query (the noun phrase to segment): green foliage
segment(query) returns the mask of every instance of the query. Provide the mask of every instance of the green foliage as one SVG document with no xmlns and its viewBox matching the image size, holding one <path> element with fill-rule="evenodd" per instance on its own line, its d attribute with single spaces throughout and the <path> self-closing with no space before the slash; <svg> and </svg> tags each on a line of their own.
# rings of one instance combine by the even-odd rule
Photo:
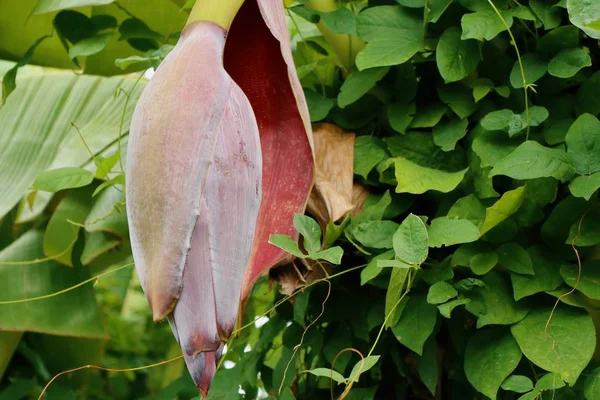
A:
<svg viewBox="0 0 600 400">
<path fill-rule="evenodd" d="M 350 400 L 433 398 L 527 400 L 552 398 L 594 400 L 600 398 L 597 340 L 600 225 L 597 196 L 600 185 L 600 75 L 597 67 L 600 9 L 593 0 L 398 0 L 332 2 L 329 11 L 318 11 L 312 1 L 285 2 L 298 73 L 313 122 L 327 121 L 355 133 L 354 178 L 371 192 L 359 213 L 321 225 L 310 216 L 296 215 L 293 223 L 300 237 L 271 234 L 270 242 L 296 257 L 290 273 L 271 273 L 293 297 L 287 298 L 263 278 L 246 305 L 239 335 L 231 339 L 208 399 L 273 398 L 286 400 L 331 398 L 330 389 Z M 36 398 L 47 381 L 59 371 L 91 363 L 111 368 L 143 367 L 181 354 L 167 324 L 154 325 L 145 299 L 132 269 L 123 269 L 56 297 L 30 302 L 11 301 L 51 294 L 131 261 L 124 193 L 127 125 L 145 79 L 130 75 L 108 78 L 97 76 L 157 68 L 175 43 L 190 5 L 183 1 L 151 0 L 143 4 L 130 0 L 26 0 L 27 6 L 13 5 L 16 23 L 5 17 L 7 7 L 0 4 L 0 38 L 0 56 L 19 63 L 0 63 L 5 104 L 0 110 L 0 334 L 0 400 Z M 159 367 L 124 373 L 79 372 L 52 383 L 48 399 L 196 399 L 198 395 L 180 359 Z M 27 63 L 75 69 L 79 74 L 32 66 Z M 349 56 L 350 66 L 341 61 L 339 51 Z"/>
</svg>

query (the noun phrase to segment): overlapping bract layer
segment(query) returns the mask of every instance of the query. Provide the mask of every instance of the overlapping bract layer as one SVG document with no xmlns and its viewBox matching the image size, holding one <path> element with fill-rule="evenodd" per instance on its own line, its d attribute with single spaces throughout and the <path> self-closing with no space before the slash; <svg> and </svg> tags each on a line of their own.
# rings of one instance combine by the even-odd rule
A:
<svg viewBox="0 0 600 400">
<path fill-rule="evenodd" d="M 272 233 L 294 234 L 293 215 L 304 210 L 313 179 L 313 154 L 307 107 L 294 69 L 282 4 L 277 0 L 247 0 L 237 16 L 225 44 L 226 31 L 214 23 L 203 21 L 189 22 L 175 48 L 161 65 L 140 99 L 131 125 L 127 172 L 127 202 L 133 253 L 141 283 L 152 308 L 155 322 L 167 317 L 180 344 L 190 373 L 202 392 L 206 393 L 213 377 L 225 342 L 232 334 L 240 303 L 244 301 L 257 277 L 285 258 L 283 251 L 267 243 Z"/>
</svg>

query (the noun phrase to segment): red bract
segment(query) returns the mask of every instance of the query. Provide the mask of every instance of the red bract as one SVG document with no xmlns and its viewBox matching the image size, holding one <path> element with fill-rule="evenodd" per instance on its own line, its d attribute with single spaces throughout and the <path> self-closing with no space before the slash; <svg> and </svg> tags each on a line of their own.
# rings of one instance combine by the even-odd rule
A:
<svg viewBox="0 0 600 400">
<path fill-rule="evenodd" d="M 133 253 L 141 283 L 157 322 L 167 317 L 180 344 L 190 373 L 204 395 L 213 377 L 225 342 L 232 333 L 240 303 L 247 297 L 256 278 L 271 267 L 285 260 L 287 254 L 268 243 L 269 234 L 280 233 L 294 236 L 293 215 L 304 211 L 314 174 L 311 134 L 307 108 L 293 65 L 283 7 L 279 0 L 248 0 L 238 13 L 225 44 L 226 30 L 209 21 L 190 22 L 185 28 L 177 45 L 161 65 L 141 96 L 132 120 L 127 167 L 127 202 Z"/>
</svg>

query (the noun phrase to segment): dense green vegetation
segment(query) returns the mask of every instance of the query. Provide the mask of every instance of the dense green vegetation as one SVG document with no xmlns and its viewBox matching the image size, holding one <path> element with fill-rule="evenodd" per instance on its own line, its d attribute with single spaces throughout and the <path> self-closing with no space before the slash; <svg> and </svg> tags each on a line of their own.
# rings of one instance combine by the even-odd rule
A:
<svg viewBox="0 0 600 400">
<path fill-rule="evenodd" d="M 286 2 L 295 60 L 313 122 L 327 122 L 343 128 L 355 151 L 335 153 L 336 162 L 353 164 L 354 182 L 370 193 L 359 209 L 332 222 L 320 215 L 296 218 L 295 223 L 303 238 L 301 246 L 281 236 L 271 240 L 306 262 L 271 271 L 274 282 L 262 278 L 248 302 L 238 335 L 231 341 L 208 398 L 344 399 L 600 399 L 600 364 L 596 355 L 600 308 L 600 215 L 597 192 L 600 187 L 600 102 L 600 4 L 592 0 L 387 0 L 330 2 L 313 0 Z M 192 1 L 28 0 L 0 4 L 0 72 L 4 76 L 0 128 L 0 400 L 36 399 L 48 381 L 59 372 L 89 364 L 115 369 L 143 367 L 178 357 L 182 353 L 167 324 L 155 325 L 133 269 L 125 209 L 123 168 L 130 116 L 145 82 L 144 71 L 156 67 L 175 43 Z M 125 372 L 85 370 L 59 377 L 47 390 L 46 399 L 193 399 L 199 395 L 179 358 L 162 365 Z M 87 279 L 88 284 L 57 294 Z"/>
</svg>

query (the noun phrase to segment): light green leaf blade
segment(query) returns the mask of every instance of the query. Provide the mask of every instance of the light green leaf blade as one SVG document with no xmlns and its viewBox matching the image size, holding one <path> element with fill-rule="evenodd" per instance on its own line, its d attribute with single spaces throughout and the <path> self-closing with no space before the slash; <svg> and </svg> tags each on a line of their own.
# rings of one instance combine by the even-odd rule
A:
<svg viewBox="0 0 600 400">
<path fill-rule="evenodd" d="M 525 297 L 538 293 L 552 291 L 562 284 L 562 280 L 560 274 L 560 263 L 547 254 L 548 250 L 542 246 L 536 246 L 528 249 L 528 253 L 531 259 L 533 267 L 534 275 L 511 274 L 511 278 L 514 295 L 515 300 L 519 300 Z"/>
<path fill-rule="evenodd" d="M 470 302 L 466 305 L 466 309 L 473 314 L 478 317 L 477 324 L 477 329 L 490 324 L 506 325 L 511 325 L 523 319 L 527 314 L 528 310 L 522 306 L 513 299 L 511 291 L 503 276 L 499 272 L 491 271 L 481 278 L 485 286 L 478 286 L 472 289 L 469 293 Z"/>
<path fill-rule="evenodd" d="M 498 262 L 498 256 L 494 251 L 489 253 L 481 253 L 477 254 L 470 259 L 469 265 L 474 274 L 479 275 L 483 275 L 489 272 Z"/>
<path fill-rule="evenodd" d="M 361 71 L 353 70 L 341 86 L 337 99 L 339 107 L 343 108 L 359 99 L 375 86 L 377 82 L 381 80 L 385 76 L 389 69 L 389 67 L 379 67 L 375 68 L 364 69 Z"/>
<path fill-rule="evenodd" d="M 395 174 L 397 182 L 396 193 L 402 193 L 421 194 L 431 190 L 447 193 L 455 189 L 463 179 L 468 169 L 469 168 L 454 172 L 449 172 L 421 166 L 402 157 L 396 157 L 394 161 L 395 169 Z"/>
<path fill-rule="evenodd" d="M 102 323 L 93 288 L 90 284 L 61 295 L 39 301 L 5 305 L 0 305 L 0 329 L 11 331 L 26 331 L 68 336 L 96 338 L 106 338 L 105 329 Z M 17 300 L 51 294 L 69 287 L 91 277 L 87 268 L 68 269 L 53 261 L 47 261 L 42 263 L 17 266 L 0 266 L 0 301 Z M 0 253 L 0 262 L 26 261 L 45 257 L 42 250 L 43 232 L 32 229 L 23 235 Z M 20 271 L 15 275 L 15 267 Z"/>
<path fill-rule="evenodd" d="M 481 236 L 517 212 L 523 202 L 525 186 L 518 187 L 520 188 L 505 192 L 499 200 L 492 206 L 486 209 L 484 222 L 481 231 Z"/>
<path fill-rule="evenodd" d="M 525 393 L 533 390 L 533 383 L 529 377 L 521 375 L 511 375 L 501 385 L 502 389 L 519 393 Z"/>
<path fill-rule="evenodd" d="M 451 246 L 456 244 L 473 242 L 479 238 L 480 234 L 479 229 L 470 221 L 466 219 L 452 219 L 446 216 L 434 219 L 428 228 L 429 244 L 430 247 L 434 247 Z"/>
<path fill-rule="evenodd" d="M 430 304 L 439 304 L 444 303 L 449 300 L 457 296 L 458 293 L 454 287 L 448 283 L 443 281 L 440 281 L 430 286 L 427 296 L 427 302 Z"/>
<path fill-rule="evenodd" d="M 411 350 L 422 356 L 424 344 L 432 333 L 436 323 L 437 317 L 437 307 L 428 303 L 427 302 L 425 295 L 411 295 L 398 321 L 392 330 L 398 341 Z"/>
<path fill-rule="evenodd" d="M 600 39 L 600 25 L 598 22 L 600 19 L 600 3 L 588 0 L 567 0 L 567 9 L 569 14 L 569 18 L 572 24 L 583 30 L 589 36 L 596 39 Z"/>
<path fill-rule="evenodd" d="M 470 339 L 466 346 L 464 360 L 464 370 L 468 380 L 476 390 L 492 399 L 496 400 L 498 390 L 507 377 L 513 372 L 519 363 L 522 357 L 522 353 L 517 343 L 510 333 L 501 329 L 490 330 L 479 330 Z"/>
<path fill-rule="evenodd" d="M 584 385 L 584 392 L 586 400 L 592 400 L 600 398 L 600 366 L 591 371 L 591 373 L 586 377 Z"/>
<path fill-rule="evenodd" d="M 499 264 L 503 267 L 512 272 L 525 275 L 534 275 L 533 263 L 531 258 L 525 249 L 518 244 L 510 242 L 512 243 L 504 243 L 496 249 L 496 254 L 498 254 Z"/>
<path fill-rule="evenodd" d="M 443 151 L 453 151 L 457 142 L 464 137 L 467 133 L 468 120 L 466 118 L 461 120 L 455 119 L 448 122 L 443 122 L 435 126 L 433 130 L 433 139 L 436 145 L 440 146 Z"/>
<path fill-rule="evenodd" d="M 0 158 L 0 185 L 11 190 L 0 190 L 0 217 L 15 206 L 40 173 L 47 170 L 83 165 L 90 160 L 90 156 L 71 122 L 76 124 L 93 153 L 99 153 L 117 140 L 121 118 L 124 111 L 125 97 L 122 93 L 115 98 L 115 93 L 121 90 L 128 92 L 134 87 L 136 77 L 121 77 L 107 78 L 38 69 L 22 78 L 17 88 L 7 103 L 0 111 L 0 121 L 4 134 L 0 135 L 0 148 L 5 150 L 4 156 Z M 132 112 L 143 85 L 142 83 L 136 86 L 126 110 L 123 126 L 128 126 Z M 43 114 L 46 118 L 38 118 Z"/>
<path fill-rule="evenodd" d="M 556 77 L 565 79 L 573 77 L 583 68 L 591 66 L 592 64 L 590 55 L 582 49 L 578 48 L 573 49 L 567 49 L 562 51 L 551 60 L 548 66 L 548 70 L 549 74 Z"/>
<path fill-rule="evenodd" d="M 540 309 L 532 310 L 527 317 L 511 328 L 512 333 L 524 354 L 528 359 L 541 368 L 548 371 L 558 373 L 564 381 L 571 385 L 575 383 L 582 372 L 592 358 L 596 344 L 596 334 L 592 318 L 586 313 L 570 307 L 558 306 L 551 317 L 551 309 Z"/>
<path fill-rule="evenodd" d="M 359 70 L 375 67 L 401 64 L 407 61 L 415 54 L 424 47 L 422 31 L 423 21 L 399 6 L 379 6 L 366 9 L 357 16 L 357 35 L 368 43 L 356 56 L 356 64 Z"/>
<path fill-rule="evenodd" d="M 520 145 L 517 149 L 497 163 L 490 173 L 490 176 L 504 175 L 518 180 L 533 179 L 544 177 L 553 177 L 559 180 L 564 181 L 568 180 L 574 173 L 574 169 L 566 153 L 562 150 L 545 147 L 534 141 L 529 140 Z"/>
<path fill-rule="evenodd" d="M 458 81 L 466 77 L 475 70 L 480 60 L 478 44 L 475 40 L 461 40 L 461 30 L 457 27 L 450 27 L 441 35 L 436 51 L 436 61 L 440 74 L 446 83 Z"/>
<path fill-rule="evenodd" d="M 325 377 L 329 378 L 333 380 L 339 384 L 341 383 L 345 383 L 346 379 L 338 372 L 334 370 L 332 370 L 328 368 L 317 368 L 310 370 L 306 371 L 316 376 L 321 377 Z"/>
<path fill-rule="evenodd" d="M 567 154 L 570 162 L 578 173 L 584 175 L 589 175 L 600 171 L 600 121 L 594 116 L 590 114 L 583 114 L 575 121 L 568 131 L 565 140 L 567 147 Z"/>
<path fill-rule="evenodd" d="M 47 171 L 46 171 L 38 175 L 30 188 L 36 190 L 41 190 L 49 192 L 57 192 L 66 189 L 77 188 L 88 185 L 93 181 L 94 177 L 93 173 L 85 169 L 76 167 L 65 167 Z"/>
<path fill-rule="evenodd" d="M 77 8 L 82 7 L 104 5 L 109 4 L 114 2 L 116 0 L 37 0 L 36 6 L 33 10 L 32 14 L 40 14 L 72 8 Z"/>
<path fill-rule="evenodd" d="M 386 294 L 385 305 L 385 316 L 387 316 L 394 312 L 398 315 L 398 310 L 394 311 L 394 308 L 399 306 L 403 307 L 406 303 L 406 301 L 398 303 L 402 295 L 408 275 L 409 270 L 405 268 L 393 268 L 392 271 Z M 394 318 L 389 318 L 386 323 L 386 327 L 391 326 Z"/>
<path fill-rule="evenodd" d="M 295 214 L 294 216 L 293 223 L 295 228 L 302 236 L 304 240 L 303 244 L 305 249 L 307 250 L 309 254 L 318 252 L 321 248 L 321 237 L 322 233 L 321 228 L 317 222 L 311 217 L 301 214 Z"/>
<path fill-rule="evenodd" d="M 522 55 L 522 62 L 527 84 L 533 84 L 543 77 L 548 71 L 548 62 L 543 60 L 535 53 Z M 523 88 L 523 79 L 521 69 L 519 63 L 515 61 L 510 76 L 510 82 L 513 87 L 521 89 Z"/>
<path fill-rule="evenodd" d="M 106 33 L 93 36 L 89 38 L 84 39 L 78 42 L 69 49 L 69 56 L 72 60 L 77 57 L 90 56 L 98 53 L 105 49 L 108 40 L 112 35 L 112 33 Z"/>
<path fill-rule="evenodd" d="M 588 201 L 600 187 L 600 172 L 597 172 L 591 175 L 585 175 L 576 177 L 569 185 L 570 192 L 574 196 L 583 198 Z"/>
<path fill-rule="evenodd" d="M 587 261 L 581 265 L 581 274 L 580 276 L 579 266 L 574 264 L 565 264 L 560 267 L 560 273 L 566 284 L 574 288 L 588 297 L 595 300 L 600 300 L 600 261 Z"/>
<path fill-rule="evenodd" d="M 500 33 L 506 30 L 505 26 L 491 7 L 488 9 L 463 15 L 461 22 L 462 30 L 462 39 L 464 40 L 468 39 L 485 40 L 490 41 Z M 511 14 L 503 13 L 503 17 L 507 25 L 511 28 L 513 21 Z"/>
<path fill-rule="evenodd" d="M 379 361 L 380 356 L 367 356 L 361 361 L 357 362 L 353 368 L 349 376 L 348 381 L 351 382 L 358 382 L 361 374 L 366 372 L 372 368 Z"/>
<path fill-rule="evenodd" d="M 48 257 L 52 257 L 59 263 L 69 266 L 73 266 L 71 255 L 72 249 L 78 237 L 80 226 L 76 225 L 83 223 L 91 208 L 91 187 L 88 187 L 70 191 L 61 201 L 52 215 L 45 231 L 43 246 L 44 254 Z"/>
<path fill-rule="evenodd" d="M 271 234 L 269 238 L 269 243 L 278 247 L 297 257 L 302 258 L 308 257 L 302 253 L 298 247 L 298 243 L 289 236 L 280 234 Z"/>
<path fill-rule="evenodd" d="M 393 246 L 396 256 L 406 263 L 413 265 L 418 265 L 426 260 L 428 253 L 428 235 L 426 227 L 424 223 L 420 218 L 413 214 L 409 214 L 401 224 L 393 236 Z"/>
</svg>

